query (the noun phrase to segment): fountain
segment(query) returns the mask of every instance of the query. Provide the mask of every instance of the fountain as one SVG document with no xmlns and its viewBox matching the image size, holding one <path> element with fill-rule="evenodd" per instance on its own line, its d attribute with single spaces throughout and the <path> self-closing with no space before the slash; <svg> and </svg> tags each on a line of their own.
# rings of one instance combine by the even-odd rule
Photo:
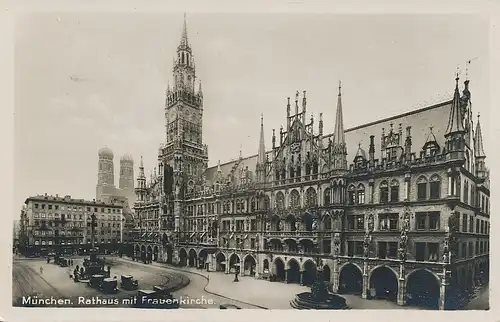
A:
<svg viewBox="0 0 500 322">
<path fill-rule="evenodd" d="M 83 265 L 85 269 L 84 270 L 83 274 L 81 274 L 80 279 L 84 278 L 85 279 L 89 278 L 93 275 L 100 274 L 106 275 L 107 274 L 104 269 L 105 264 L 104 260 L 97 257 L 97 252 L 95 248 L 95 227 L 97 226 L 95 214 L 91 214 L 91 244 L 90 257 L 89 259 L 85 259 Z M 109 273 L 109 266 L 108 271 Z"/>
<path fill-rule="evenodd" d="M 291 306 L 296 309 L 328 309 L 332 310 L 337 309 L 348 309 L 345 298 L 335 294 L 330 293 L 324 280 L 322 266 L 322 261 L 319 257 L 316 262 L 318 268 L 316 278 L 311 287 L 311 291 L 296 294 L 295 299 L 290 302 Z"/>
</svg>

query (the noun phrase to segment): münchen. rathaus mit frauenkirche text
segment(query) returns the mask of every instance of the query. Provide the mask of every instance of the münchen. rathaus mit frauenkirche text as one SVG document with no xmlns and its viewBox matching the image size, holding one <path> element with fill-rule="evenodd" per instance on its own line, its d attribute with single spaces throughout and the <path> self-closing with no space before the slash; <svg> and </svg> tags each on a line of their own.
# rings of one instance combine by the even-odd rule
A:
<svg viewBox="0 0 500 322">
<path fill-rule="evenodd" d="M 339 85 L 335 122 L 333 126 L 307 116 L 307 92 L 298 93 L 287 102 L 285 124 L 277 131 L 272 129 L 272 148 L 267 151 L 264 142 L 264 124 L 261 118 L 259 142 L 255 144 L 257 154 L 208 168 L 208 147 L 203 144 L 203 95 L 201 83 L 197 84 L 194 59 L 185 21 L 173 68 L 173 85 L 166 90 L 165 107 L 166 140 L 158 149 L 158 163 L 150 180 L 145 177 L 142 159 L 135 189 L 137 199 L 134 208 L 138 231 L 135 240 L 128 245 L 128 252 L 135 257 L 229 273 L 239 269 L 240 274 L 290 283 L 312 284 L 319 265 L 333 292 L 357 293 L 365 299 L 382 286 L 401 305 L 421 291 L 430 295 L 440 309 L 451 307 L 470 292 L 478 281 L 489 279 L 489 171 L 486 167 L 479 116 L 474 129 L 468 78 L 461 89 L 457 76 L 453 96 L 443 102 L 404 114 L 344 130 L 341 89 Z M 369 146 L 360 145 L 360 141 L 369 141 Z"/>
</svg>

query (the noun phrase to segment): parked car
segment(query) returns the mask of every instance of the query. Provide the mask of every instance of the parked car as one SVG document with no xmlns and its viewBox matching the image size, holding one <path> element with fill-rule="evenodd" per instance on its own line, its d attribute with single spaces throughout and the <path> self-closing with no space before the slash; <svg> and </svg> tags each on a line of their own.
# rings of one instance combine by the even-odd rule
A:
<svg viewBox="0 0 500 322">
<path fill-rule="evenodd" d="M 120 287 L 126 290 L 134 290 L 138 288 L 138 281 L 135 279 L 130 275 L 121 275 L 121 282 Z"/>
<path fill-rule="evenodd" d="M 117 287 L 118 283 L 117 279 L 113 278 L 105 278 L 102 282 L 100 288 L 100 290 L 104 293 L 114 293 L 118 292 L 118 288 Z"/>
</svg>

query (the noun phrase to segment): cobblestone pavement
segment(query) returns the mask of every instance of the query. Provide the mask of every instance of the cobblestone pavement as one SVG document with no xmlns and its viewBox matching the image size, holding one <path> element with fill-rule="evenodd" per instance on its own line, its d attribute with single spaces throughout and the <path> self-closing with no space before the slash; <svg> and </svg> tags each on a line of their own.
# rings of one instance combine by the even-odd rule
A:
<svg viewBox="0 0 500 322">
<path fill-rule="evenodd" d="M 233 282 L 234 278 L 234 274 L 226 274 L 222 272 L 209 272 L 202 270 L 189 267 L 178 268 L 160 263 L 152 263 L 151 265 L 176 269 L 204 276 L 209 279 L 208 285 L 206 287 L 206 291 L 241 301 L 271 309 L 291 309 L 290 302 L 296 294 L 301 292 L 310 291 L 310 287 L 303 286 L 296 284 L 289 284 L 278 282 L 271 282 L 254 278 L 249 276 L 239 276 L 239 282 Z M 382 300 L 367 300 L 355 295 L 341 295 L 347 300 L 347 304 L 353 309 L 418 309 L 420 308 L 400 306 L 393 302 Z"/>
</svg>

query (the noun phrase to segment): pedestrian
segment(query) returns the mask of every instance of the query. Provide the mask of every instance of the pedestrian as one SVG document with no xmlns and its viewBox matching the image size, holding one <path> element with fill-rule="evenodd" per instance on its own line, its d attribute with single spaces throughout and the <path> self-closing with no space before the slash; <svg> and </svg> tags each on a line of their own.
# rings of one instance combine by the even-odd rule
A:
<svg viewBox="0 0 500 322">
<path fill-rule="evenodd" d="M 43 266 L 40 266 L 40 274 L 43 274 Z"/>
</svg>

